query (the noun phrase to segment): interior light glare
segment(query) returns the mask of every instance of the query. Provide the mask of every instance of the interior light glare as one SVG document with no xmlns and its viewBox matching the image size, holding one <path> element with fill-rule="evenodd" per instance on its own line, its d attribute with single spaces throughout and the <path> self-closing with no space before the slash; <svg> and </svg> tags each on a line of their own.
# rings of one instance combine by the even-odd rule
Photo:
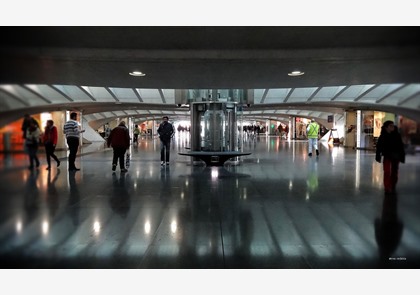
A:
<svg viewBox="0 0 420 295">
<path fill-rule="evenodd" d="M 300 71 L 291 71 L 293 72 L 289 72 L 288 75 L 291 76 L 300 76 L 304 74 L 304 72 Z"/>
<path fill-rule="evenodd" d="M 139 71 L 135 71 L 128 73 L 133 76 L 143 76 L 147 75 Z"/>
</svg>

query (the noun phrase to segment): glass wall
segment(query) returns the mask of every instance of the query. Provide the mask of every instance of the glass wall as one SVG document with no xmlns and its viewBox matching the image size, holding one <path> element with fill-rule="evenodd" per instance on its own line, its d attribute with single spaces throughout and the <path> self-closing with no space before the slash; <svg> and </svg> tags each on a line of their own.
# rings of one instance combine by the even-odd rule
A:
<svg viewBox="0 0 420 295">
<path fill-rule="evenodd" d="M 229 102 L 246 103 L 247 99 L 246 98 L 246 90 L 242 89 L 188 89 L 187 92 L 187 99 L 189 103 L 193 102 L 214 101 Z"/>
</svg>

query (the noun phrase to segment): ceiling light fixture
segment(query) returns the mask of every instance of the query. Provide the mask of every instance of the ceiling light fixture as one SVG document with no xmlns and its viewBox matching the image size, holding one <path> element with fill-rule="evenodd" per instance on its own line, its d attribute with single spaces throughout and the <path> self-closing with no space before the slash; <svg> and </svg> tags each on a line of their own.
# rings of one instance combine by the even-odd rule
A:
<svg viewBox="0 0 420 295">
<path fill-rule="evenodd" d="M 132 71 L 134 72 L 130 72 L 129 75 L 136 76 L 143 76 L 147 75 L 139 71 Z"/>
<path fill-rule="evenodd" d="M 300 76 L 304 74 L 304 72 L 300 71 L 291 71 L 293 72 L 289 72 L 288 75 L 291 76 Z"/>
</svg>

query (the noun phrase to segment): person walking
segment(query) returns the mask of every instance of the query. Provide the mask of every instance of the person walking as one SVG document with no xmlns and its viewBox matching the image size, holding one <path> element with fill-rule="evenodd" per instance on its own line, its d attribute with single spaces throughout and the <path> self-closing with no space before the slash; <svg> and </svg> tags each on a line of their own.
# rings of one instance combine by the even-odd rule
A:
<svg viewBox="0 0 420 295">
<path fill-rule="evenodd" d="M 47 122 L 43 136 L 43 141 L 45 149 L 46 154 L 47 166 L 46 170 L 50 170 L 51 168 L 51 156 L 56 162 L 58 168 L 60 165 L 60 161 L 55 154 L 54 154 L 57 143 L 58 138 L 58 134 L 56 126 L 54 126 L 54 124 L 53 120 L 47 120 Z"/>
<path fill-rule="evenodd" d="M 140 133 L 140 130 L 138 126 L 139 125 L 135 125 L 135 127 L 133 133 L 133 143 L 138 143 L 138 137 Z"/>
<path fill-rule="evenodd" d="M 307 129 L 308 145 L 309 143 L 308 150 L 309 154 L 308 154 L 311 158 L 312 154 L 313 148 L 315 148 L 317 157 L 319 154 L 318 145 L 319 127 L 318 123 L 314 120 L 316 119 L 312 119 L 310 124 L 308 124 Z"/>
<path fill-rule="evenodd" d="M 173 126 L 170 122 L 169 124 L 169 120 L 168 116 L 164 116 L 163 121 L 159 126 L 157 131 L 159 135 L 160 141 L 160 149 L 161 161 L 161 165 L 169 165 L 170 155 L 170 145 L 171 139 L 175 131 Z"/>
<path fill-rule="evenodd" d="M 39 124 L 37 120 L 36 120 L 28 114 L 25 114 L 24 117 L 21 128 L 23 136 L 22 136 L 25 140 L 26 136 L 26 132 L 29 127 L 31 122 L 35 124 L 35 126 L 39 128 Z"/>
<path fill-rule="evenodd" d="M 283 132 L 283 128 L 281 124 L 279 124 L 278 127 L 278 131 L 280 139 L 282 139 Z"/>
<path fill-rule="evenodd" d="M 26 129 L 25 140 L 25 150 L 27 151 L 29 158 L 29 164 L 30 164 L 28 168 L 32 170 L 34 168 L 34 164 L 35 164 L 37 169 L 40 165 L 40 162 L 37 156 L 37 153 L 39 145 L 39 141 L 41 136 L 41 132 L 38 126 L 37 126 L 34 121 L 30 122 L 28 128 Z"/>
<path fill-rule="evenodd" d="M 390 194 L 395 193 L 396 186 L 398 179 L 399 162 L 405 163 L 405 154 L 404 145 L 400 134 L 395 126 L 393 121 L 386 121 L 381 128 L 381 132 L 376 145 L 376 155 L 375 160 L 380 164 L 383 156 L 383 181 L 386 194 Z"/>
<path fill-rule="evenodd" d="M 67 144 L 69 149 L 68 164 L 68 171 L 73 172 L 81 170 L 75 166 L 75 161 L 80 142 L 80 134 L 86 131 L 85 130 L 81 130 L 79 124 L 77 120 L 77 113 L 73 111 L 70 115 L 70 119 L 64 124 L 63 131 L 66 136 Z"/>
<path fill-rule="evenodd" d="M 108 147 L 112 146 L 113 150 L 112 171 L 115 171 L 117 166 L 118 160 L 120 166 L 121 172 L 125 172 L 129 171 L 125 167 L 125 163 L 124 158 L 126 151 L 130 145 L 130 138 L 128 129 L 126 126 L 124 121 L 121 121 L 118 126 L 111 130 L 109 137 L 107 139 L 107 145 Z"/>
<path fill-rule="evenodd" d="M 287 124 L 284 129 L 285 137 L 285 139 L 288 139 L 289 127 Z"/>
</svg>

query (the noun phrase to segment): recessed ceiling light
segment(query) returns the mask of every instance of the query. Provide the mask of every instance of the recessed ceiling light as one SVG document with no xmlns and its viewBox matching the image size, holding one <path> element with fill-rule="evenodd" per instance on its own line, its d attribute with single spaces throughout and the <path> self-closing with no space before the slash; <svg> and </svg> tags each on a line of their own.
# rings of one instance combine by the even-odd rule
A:
<svg viewBox="0 0 420 295">
<path fill-rule="evenodd" d="M 288 75 L 291 76 L 300 76 L 304 74 L 304 72 L 300 71 L 291 71 L 293 72 L 289 72 Z"/>
<path fill-rule="evenodd" d="M 128 73 L 133 76 L 143 76 L 147 75 L 139 71 L 135 71 Z"/>
</svg>

